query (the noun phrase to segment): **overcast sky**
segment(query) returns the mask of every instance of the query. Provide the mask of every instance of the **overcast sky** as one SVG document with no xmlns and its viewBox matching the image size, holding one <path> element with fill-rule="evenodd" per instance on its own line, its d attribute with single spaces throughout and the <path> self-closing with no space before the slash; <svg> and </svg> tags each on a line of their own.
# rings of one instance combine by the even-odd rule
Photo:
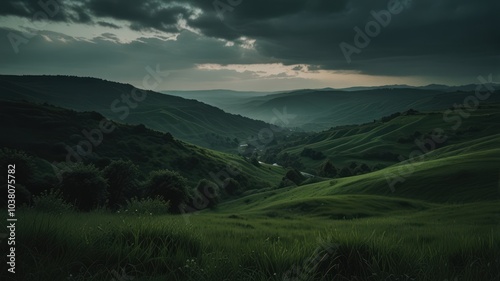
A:
<svg viewBox="0 0 500 281">
<path fill-rule="evenodd" d="M 492 74 L 495 81 L 500 81 L 500 1 L 496 0 L 364 0 L 203 0 L 181 1 L 158 0 L 2 0 L 0 6 L 0 74 L 59 74 L 95 77 L 132 84 L 142 88 L 147 66 L 169 74 L 155 90 L 223 89 L 269 91 L 305 88 L 339 87 L 397 84 L 421 85 L 435 83 L 458 85 L 477 82 L 476 76 Z"/>
</svg>

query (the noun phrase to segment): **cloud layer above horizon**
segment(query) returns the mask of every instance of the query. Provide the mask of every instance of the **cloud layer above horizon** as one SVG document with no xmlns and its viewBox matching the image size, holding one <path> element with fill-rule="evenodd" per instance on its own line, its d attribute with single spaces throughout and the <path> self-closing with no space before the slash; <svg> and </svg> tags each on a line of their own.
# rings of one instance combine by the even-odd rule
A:
<svg viewBox="0 0 500 281">
<path fill-rule="evenodd" d="M 500 21 L 498 15 L 500 2 L 493 0 L 468 1 L 464 0 L 376 0 L 372 1 L 350 0 L 329 1 L 325 0 L 199 0 L 185 1 L 151 0 L 138 1 L 128 0 L 4 0 L 0 5 L 0 46 L 2 74 L 65 74 L 96 77 L 128 83 L 141 87 L 142 78 L 147 74 L 146 67 L 158 68 L 170 74 L 157 89 L 211 89 L 220 88 L 268 91 L 302 88 L 343 87 L 363 85 L 406 84 L 422 85 L 432 83 L 463 84 L 474 83 L 477 76 L 492 74 L 496 80 L 500 80 Z"/>
</svg>

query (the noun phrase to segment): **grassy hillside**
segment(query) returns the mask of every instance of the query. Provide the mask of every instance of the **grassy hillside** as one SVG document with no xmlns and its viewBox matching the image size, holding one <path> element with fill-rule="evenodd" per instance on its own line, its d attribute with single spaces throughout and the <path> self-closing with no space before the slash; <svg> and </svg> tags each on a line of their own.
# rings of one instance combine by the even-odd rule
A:
<svg viewBox="0 0 500 281">
<path fill-rule="evenodd" d="M 211 174 L 226 173 L 229 166 L 238 168 L 238 172 L 234 172 L 234 176 L 245 189 L 255 189 L 273 186 L 277 184 L 284 172 L 280 167 L 256 167 L 240 156 L 213 151 L 183 142 L 173 138 L 170 134 L 152 130 L 141 125 L 127 125 L 115 122 L 111 123 L 115 128 L 111 133 L 101 132 L 102 137 L 98 137 L 96 130 L 101 130 L 100 122 L 106 118 L 97 112 L 77 112 L 53 106 L 22 102 L 0 101 L 0 120 L 0 129 L 5 133 L 0 140 L 0 147 L 19 149 L 45 160 L 42 169 L 48 173 L 54 173 L 49 163 L 58 162 L 64 167 L 67 163 L 67 155 L 74 155 L 69 158 L 72 162 L 77 162 L 77 145 L 85 146 L 82 142 L 92 143 L 91 153 L 87 155 L 78 154 L 83 162 L 95 164 L 100 167 L 104 167 L 111 160 L 123 159 L 130 160 L 139 166 L 144 178 L 150 171 L 164 169 L 177 171 L 193 185 L 199 180 L 204 178 L 213 180 Z M 90 139 L 94 141 L 101 140 L 96 146 Z"/>
<path fill-rule="evenodd" d="M 457 204 L 481 201 L 500 200 L 500 148 L 495 148 L 454 156 L 432 159 L 412 164 L 399 164 L 376 172 L 296 187 L 287 188 L 257 194 L 226 203 L 221 209 L 266 213 L 270 211 L 278 212 L 283 217 L 287 212 L 295 213 L 320 214 L 334 216 L 340 212 L 350 215 L 357 214 L 363 217 L 368 214 L 393 210 L 414 209 L 412 210 L 424 209 L 430 205 L 410 201 L 416 199 L 432 203 L 450 203 Z M 397 180 L 399 175 L 405 181 L 397 182 L 392 189 L 390 183 L 393 179 Z M 346 213 L 345 205 L 352 205 Z M 367 195 L 379 196 L 373 197 Z"/>
<path fill-rule="evenodd" d="M 229 114 L 215 107 L 196 101 L 149 91 L 142 92 L 127 84 L 123 84 L 92 78 L 88 78 L 57 76 L 13 76 L 1 75 L 0 80 L 0 98 L 11 100 L 24 100 L 51 104 L 79 111 L 96 111 L 113 120 L 130 124 L 143 124 L 150 128 L 164 132 L 169 132 L 175 137 L 188 142 L 210 148 L 226 151 L 235 151 L 240 143 L 250 137 L 257 135 L 260 130 L 270 126 L 266 123 L 249 119 L 238 115 Z M 129 101 L 123 99 L 123 96 L 128 96 Z M 134 101 L 133 94 L 139 99 Z"/>
<path fill-rule="evenodd" d="M 203 212 L 188 217 L 174 216 L 137 216 L 96 212 L 88 214 L 64 213 L 55 218 L 53 214 L 37 213 L 31 210 L 21 210 L 18 228 L 18 241 L 24 246 L 18 255 L 20 270 L 17 276 L 23 279 L 52 280 L 108 280 L 120 278 L 125 280 L 214 280 L 268 281 L 291 280 L 343 280 L 404 281 L 425 280 L 437 281 L 448 280 L 497 280 L 500 276 L 500 231 L 498 221 L 499 202 L 472 203 L 463 205 L 441 205 L 401 199 L 386 199 L 379 197 L 343 197 L 323 199 L 323 204 L 332 203 L 331 208 L 309 209 L 293 212 L 288 210 L 285 215 L 268 212 L 277 208 L 283 211 L 281 206 L 272 205 L 263 209 L 269 213 L 245 211 L 234 205 L 223 213 Z"/>
<path fill-rule="evenodd" d="M 383 167 L 393 165 L 411 157 L 411 153 L 415 151 L 423 153 L 429 150 L 435 150 L 425 156 L 426 159 L 456 155 L 474 151 L 498 148 L 498 136 L 500 129 L 497 125 L 500 121 L 500 104 L 488 103 L 482 105 L 465 118 L 461 118 L 458 112 L 447 114 L 442 111 L 408 112 L 383 118 L 375 122 L 359 125 L 340 126 L 316 134 L 300 134 L 288 137 L 287 141 L 283 142 L 273 147 L 269 147 L 267 152 L 262 154 L 264 159 L 270 162 L 279 160 L 285 153 L 297 157 L 306 169 L 314 173 L 326 159 L 330 159 L 338 168 L 347 167 L 354 161 L 359 165 L 363 162 L 370 167 L 379 169 Z M 326 157 L 321 159 L 314 159 L 301 155 L 305 147 L 322 153 Z M 446 140 L 437 142 L 432 139 L 440 135 L 446 136 Z"/>
</svg>

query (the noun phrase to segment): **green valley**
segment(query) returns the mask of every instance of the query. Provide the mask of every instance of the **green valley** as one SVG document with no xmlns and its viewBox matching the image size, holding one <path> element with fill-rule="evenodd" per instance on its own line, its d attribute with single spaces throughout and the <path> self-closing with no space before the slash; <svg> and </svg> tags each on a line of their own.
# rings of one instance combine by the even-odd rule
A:
<svg viewBox="0 0 500 281">
<path fill-rule="evenodd" d="M 416 110 L 401 106 L 392 113 L 367 123 L 335 126 L 319 132 L 286 130 L 264 145 L 248 147 L 244 150 L 224 152 L 210 149 L 211 145 L 201 140 L 202 133 L 191 139 L 180 130 L 169 130 L 171 121 L 159 117 L 163 114 L 173 114 L 175 106 L 186 105 L 174 119 L 192 124 L 195 132 L 205 121 L 224 129 L 222 123 L 210 123 L 219 118 L 225 122 L 236 122 L 229 135 L 248 139 L 270 125 L 229 114 L 196 101 L 150 93 L 151 104 L 140 104 L 130 119 L 143 124 L 128 124 L 115 118 L 104 108 L 112 94 L 98 106 L 92 102 L 85 104 L 88 82 L 105 86 L 91 98 L 96 99 L 115 86 L 127 90 L 129 86 L 96 80 L 57 77 L 57 81 L 79 82 L 81 92 L 70 93 L 65 87 L 54 88 L 41 77 L 31 77 L 24 83 L 3 80 L 1 87 L 10 89 L 0 101 L 1 132 L 1 165 L 16 164 L 17 238 L 17 277 L 26 280 L 246 280 L 250 281 L 293 280 L 500 280 L 500 104 L 488 100 L 471 109 L 443 107 L 439 110 Z M 207 111 L 217 119 L 197 118 L 193 113 Z M 7 251 L 6 244 L 2 242 L 0 249 Z M 11 187 L 3 185 L 4 194 Z M 463 99 L 462 93 L 452 99 Z"/>
</svg>

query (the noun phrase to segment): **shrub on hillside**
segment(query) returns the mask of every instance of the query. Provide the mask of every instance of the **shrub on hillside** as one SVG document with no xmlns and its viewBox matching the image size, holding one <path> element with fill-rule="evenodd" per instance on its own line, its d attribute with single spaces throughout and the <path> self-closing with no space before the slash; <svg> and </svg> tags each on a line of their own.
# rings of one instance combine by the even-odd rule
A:
<svg viewBox="0 0 500 281">
<path fill-rule="evenodd" d="M 229 195 L 237 195 L 241 193 L 241 187 L 238 181 L 232 178 L 226 178 L 223 183 L 224 191 Z"/>
<path fill-rule="evenodd" d="M 339 177 L 347 177 L 352 176 L 352 174 L 351 170 L 347 167 L 343 167 L 340 171 L 339 173 Z"/>
<path fill-rule="evenodd" d="M 294 182 L 289 179 L 285 177 L 284 176 L 278 186 L 278 188 L 292 187 L 297 186 Z"/>
<path fill-rule="evenodd" d="M 130 161 L 119 160 L 117 161 L 112 161 L 103 171 L 103 176 L 107 179 L 108 183 L 108 187 L 109 197 L 108 206 L 115 208 L 119 205 L 125 203 L 125 202 L 129 195 L 136 192 L 138 188 L 138 180 L 139 170 L 137 166 Z"/>
<path fill-rule="evenodd" d="M 189 192 L 187 182 L 187 180 L 178 173 L 168 170 L 161 170 L 157 171 L 154 171 L 150 173 L 149 179 L 146 184 L 146 194 L 150 197 L 159 197 L 164 200 L 170 202 L 169 211 L 177 213 L 181 210 L 181 206 L 187 202 L 189 198 Z"/>
<path fill-rule="evenodd" d="M 314 149 L 308 148 L 304 148 L 301 153 L 300 155 L 304 157 L 307 157 L 313 160 L 320 160 L 325 158 L 326 157 L 322 152 L 313 150 Z"/>
<path fill-rule="evenodd" d="M 259 161 L 256 156 L 252 156 L 250 159 L 250 163 L 257 167 L 259 167 L 262 165 L 259 162 Z"/>
<path fill-rule="evenodd" d="M 163 140 L 167 143 L 172 142 L 174 141 L 174 137 L 168 132 L 167 132 L 162 136 L 162 140 Z"/>
<path fill-rule="evenodd" d="M 38 175 L 40 176 L 35 177 L 35 182 L 31 183 L 30 190 L 31 194 L 34 195 L 38 195 L 45 191 L 58 187 L 59 181 L 56 175 L 52 172 L 53 173 L 49 172 L 46 173 Z"/>
<path fill-rule="evenodd" d="M 107 198 L 108 194 L 107 190 L 108 185 L 101 172 L 92 165 L 77 164 L 72 166 L 70 171 L 64 173 L 62 178 L 61 189 L 64 199 L 68 202 L 72 203 L 77 209 L 87 211 L 97 207 L 103 206 Z"/>
<path fill-rule="evenodd" d="M 300 185 L 306 178 L 296 169 L 289 169 L 285 175 L 285 177 L 297 185 Z"/>
<path fill-rule="evenodd" d="M 294 155 L 290 154 L 287 152 L 285 152 L 278 157 L 277 162 L 282 165 L 280 166 L 286 167 L 290 167 L 296 169 L 304 169 L 304 165 L 303 164 L 300 160 L 300 158 L 298 155 Z"/>
<path fill-rule="evenodd" d="M 388 122 L 402 115 L 401 114 L 400 112 L 399 112 L 397 112 L 392 114 L 388 116 L 386 116 L 381 118 L 381 121 L 385 123 L 386 122 Z"/>
<path fill-rule="evenodd" d="M 56 213 L 61 213 L 74 211 L 74 208 L 72 204 L 65 202 L 61 193 L 61 192 L 53 189 L 42 192 L 40 195 L 33 196 L 33 206 L 35 210 L 43 212 Z"/>
<path fill-rule="evenodd" d="M 0 149 L 0 168 L 2 169 L 2 173 L 0 175 L 0 179 L 3 183 L 7 183 L 7 171 L 9 165 L 15 165 L 15 173 L 11 175 L 15 176 L 15 182 L 18 184 L 22 184 L 29 190 L 31 190 L 31 186 L 34 181 L 37 174 L 37 169 L 34 158 L 27 155 L 24 151 L 20 151 L 6 148 Z"/>
<path fill-rule="evenodd" d="M 218 185 L 213 182 L 205 179 L 199 181 L 195 190 L 195 195 L 193 199 L 194 204 L 197 209 L 212 208 L 216 207 L 220 200 L 220 189 Z"/>
<path fill-rule="evenodd" d="M 330 160 L 326 160 L 320 167 L 319 171 L 319 175 L 324 177 L 328 177 L 332 178 L 337 176 L 338 175 L 338 171 L 337 169 Z"/>
</svg>

